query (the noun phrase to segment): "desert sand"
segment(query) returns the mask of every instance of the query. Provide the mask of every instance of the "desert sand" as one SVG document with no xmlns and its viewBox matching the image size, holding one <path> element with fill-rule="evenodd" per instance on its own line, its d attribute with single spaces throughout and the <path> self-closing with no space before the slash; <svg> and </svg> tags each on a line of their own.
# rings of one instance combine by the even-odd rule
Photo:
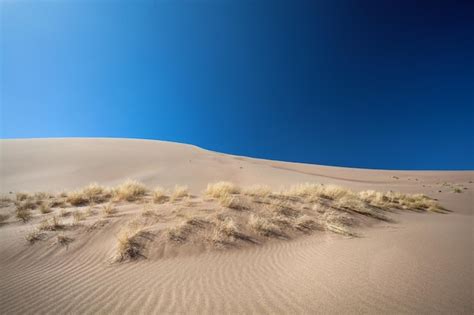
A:
<svg viewBox="0 0 474 315">
<path fill-rule="evenodd" d="M 473 314 L 474 310 L 473 211 L 474 171 L 394 171 L 355 169 L 273 161 L 217 153 L 189 145 L 151 140 L 71 138 L 67 139 L 0 140 L 0 191 L 5 198 L 15 199 L 16 193 L 44 192 L 58 195 L 62 192 L 71 192 L 94 182 L 110 188 L 130 179 L 139 181 L 151 189 L 159 185 L 168 191 L 177 185 L 188 185 L 190 198 L 151 206 L 152 218 L 143 216 L 144 201 L 117 203 L 115 214 L 100 220 L 102 205 L 94 206 L 91 214 L 73 229 L 64 232 L 72 238 L 59 247 L 53 237 L 30 244 L 24 238 L 46 217 L 72 210 L 70 205 L 45 214 L 35 209 L 30 220 L 23 222 L 13 215 L 15 204 L 2 201 L 1 214 L 10 216 L 0 226 L 0 314 L 128 313 L 155 314 L 174 313 L 208 314 L 375 313 L 427 313 Z M 266 185 L 276 191 L 295 184 L 308 183 L 335 184 L 358 192 L 366 190 L 393 191 L 410 194 L 426 194 L 448 211 L 441 212 L 395 209 L 386 213 L 388 221 L 354 215 L 362 223 L 354 227 L 355 235 L 339 234 L 317 229 L 308 233 L 290 233 L 290 237 L 255 236 L 251 242 L 238 241 L 234 247 L 210 248 L 194 242 L 173 245 L 164 242 L 162 236 L 150 233 L 143 258 L 118 262 L 114 259 L 119 231 L 137 216 L 143 224 L 166 228 L 166 219 L 182 211 L 204 212 L 210 216 L 223 206 L 202 196 L 208 184 L 225 180 L 239 186 Z M 67 225 L 74 219 L 69 215 L 62 219 Z M 91 205 L 78 207 L 85 213 Z M 105 222 L 103 226 L 92 226 L 97 222 Z"/>
</svg>

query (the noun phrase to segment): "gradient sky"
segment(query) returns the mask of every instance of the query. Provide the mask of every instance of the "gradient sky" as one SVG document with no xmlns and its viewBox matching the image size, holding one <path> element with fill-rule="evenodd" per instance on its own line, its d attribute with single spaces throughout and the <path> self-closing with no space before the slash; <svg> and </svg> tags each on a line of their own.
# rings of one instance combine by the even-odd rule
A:
<svg viewBox="0 0 474 315">
<path fill-rule="evenodd" d="M 1 115 L 0 137 L 5 138 L 42 137 L 116 137 L 157 139 L 189 143 L 220 152 L 273 159 L 355 167 L 399 169 L 474 169 L 474 1 L 337 1 L 257 1 L 235 0 L 205 1 L 1 1 L 0 55 L 1 65 Z"/>
</svg>

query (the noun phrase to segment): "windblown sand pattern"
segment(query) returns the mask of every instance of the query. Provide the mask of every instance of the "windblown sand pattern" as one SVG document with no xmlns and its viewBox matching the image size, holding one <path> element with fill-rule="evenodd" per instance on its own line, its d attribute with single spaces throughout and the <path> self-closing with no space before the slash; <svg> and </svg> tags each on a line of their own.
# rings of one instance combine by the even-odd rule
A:
<svg viewBox="0 0 474 315">
<path fill-rule="evenodd" d="M 473 245 L 473 172 L 397 172 L 338 168 L 260 160 L 219 154 L 190 146 L 163 142 L 116 139 L 52 139 L 48 140 L 1 140 L 0 259 L 0 310 L 2 314 L 35 313 L 61 314 L 66 313 L 281 313 L 472 313 Z"/>
</svg>

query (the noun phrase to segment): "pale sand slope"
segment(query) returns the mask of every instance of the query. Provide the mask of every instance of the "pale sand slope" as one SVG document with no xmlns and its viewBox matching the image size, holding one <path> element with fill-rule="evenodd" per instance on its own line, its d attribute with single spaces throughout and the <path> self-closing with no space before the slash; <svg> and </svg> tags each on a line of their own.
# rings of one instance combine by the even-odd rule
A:
<svg viewBox="0 0 474 315">
<path fill-rule="evenodd" d="M 158 184 L 168 188 L 178 184 L 187 184 L 194 193 L 200 193 L 210 181 L 228 180 L 244 186 L 258 183 L 267 184 L 277 189 L 283 185 L 305 182 L 334 183 L 357 190 L 368 189 L 423 193 L 438 199 L 442 205 L 454 212 L 447 214 L 400 212 L 393 217 L 398 223 L 382 223 L 364 231 L 362 238 L 348 238 L 323 232 L 289 241 L 277 241 L 237 250 L 217 251 L 173 258 L 141 260 L 133 263 L 111 264 L 107 261 L 113 249 L 115 227 L 93 232 L 88 241 L 72 243 L 68 249 L 42 246 L 27 246 L 22 236 L 31 226 L 15 222 L 0 226 L 0 313 L 184 313 L 450 313 L 473 314 L 474 310 L 473 209 L 474 172 L 398 172 L 339 168 L 261 160 L 215 153 L 187 145 L 155 141 L 112 139 L 49 139 L 45 140 L 1 140 L 0 145 L 0 159 L 1 192 L 71 190 L 95 181 L 105 185 L 114 185 L 128 178 L 139 179 L 151 187 Z M 460 193 L 454 193 L 444 182 L 459 184 L 468 189 Z"/>
</svg>

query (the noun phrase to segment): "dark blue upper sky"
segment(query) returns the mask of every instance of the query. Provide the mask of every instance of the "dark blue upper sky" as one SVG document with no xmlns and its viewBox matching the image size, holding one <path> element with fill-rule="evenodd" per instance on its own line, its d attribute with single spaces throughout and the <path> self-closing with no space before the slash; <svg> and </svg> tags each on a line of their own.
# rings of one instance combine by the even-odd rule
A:
<svg viewBox="0 0 474 315">
<path fill-rule="evenodd" d="M 37 137 L 125 137 L 158 139 L 189 143 L 222 152 L 274 159 L 356 167 L 403 169 L 474 169 L 474 1 L 351 1 L 347 0 L 305 1 L 248 1 L 244 0 L 176 1 L 66 1 L 1 1 L 0 57 L 1 61 L 1 138 Z"/>
</svg>

